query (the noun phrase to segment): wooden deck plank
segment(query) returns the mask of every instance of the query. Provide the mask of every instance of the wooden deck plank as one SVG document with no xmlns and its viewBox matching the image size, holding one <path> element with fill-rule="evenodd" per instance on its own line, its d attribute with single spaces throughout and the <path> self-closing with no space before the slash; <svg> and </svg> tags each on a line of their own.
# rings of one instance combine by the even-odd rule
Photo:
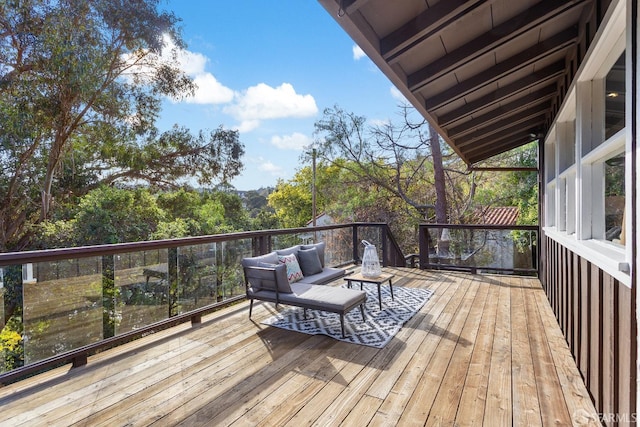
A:
<svg viewBox="0 0 640 427">
<path fill-rule="evenodd" d="M 398 423 L 405 425 L 425 425 L 434 401 L 440 388 L 444 375 L 449 366 L 453 352 L 457 344 L 463 326 L 467 318 L 478 288 L 471 285 L 472 280 L 466 280 L 462 288 L 463 297 L 460 304 L 454 312 L 450 314 L 450 322 L 437 333 L 441 337 L 433 353 L 443 357 L 431 357 L 425 368 L 423 376 L 417 385 Z"/>
<path fill-rule="evenodd" d="M 525 298 L 525 308 L 527 315 L 530 334 L 530 346 L 532 355 L 533 367 L 537 381 L 538 397 L 540 404 L 543 425 L 570 425 L 572 421 L 565 402 L 555 368 L 552 354 L 554 350 L 547 341 L 544 329 L 545 325 L 535 297 L 535 289 L 533 289 L 529 298 Z M 553 318 L 554 326 L 560 330 L 557 321 Z"/>
<path fill-rule="evenodd" d="M 481 323 L 474 343 L 472 355 L 459 404 L 455 422 L 458 426 L 471 426 L 479 424 L 484 419 L 490 368 L 491 370 L 491 357 L 493 345 L 498 304 L 498 296 L 500 288 L 496 286 L 489 286 L 488 294 L 483 306 Z"/>
<path fill-rule="evenodd" d="M 578 368 L 565 340 L 560 330 L 556 326 L 556 321 L 544 293 L 541 288 L 535 287 L 534 292 L 545 335 L 550 347 L 553 348 L 552 357 L 567 409 L 573 422 L 583 425 L 601 426 L 598 415 L 590 401 L 589 395 Z"/>
<path fill-rule="evenodd" d="M 322 336 L 310 336 L 261 325 L 260 321 L 277 311 L 272 304 L 256 304 L 252 321 L 248 320 L 248 303 L 242 303 L 206 317 L 200 326 L 182 325 L 92 357 L 86 366 L 74 369 L 63 367 L 0 389 L 0 425 L 173 425 L 358 425 L 381 426 L 404 424 L 455 425 L 519 425 L 578 424 L 596 413 L 538 279 L 395 268 L 397 286 L 424 287 L 436 290 L 432 298 L 400 331 L 384 349 L 378 349 L 341 342 Z"/>
<path fill-rule="evenodd" d="M 249 403 L 252 407 L 243 414 L 235 414 L 242 423 L 249 421 L 251 425 L 282 425 L 295 415 L 298 410 L 302 407 L 326 385 L 330 382 L 346 385 L 355 378 L 362 368 L 357 369 L 358 364 L 352 362 L 370 360 L 377 351 L 371 347 L 355 346 L 347 343 L 339 342 L 324 355 L 321 355 L 314 360 L 308 359 L 306 364 L 295 371 L 291 379 L 280 384 L 277 390 L 266 394 L 261 393 Z"/>
<path fill-rule="evenodd" d="M 426 425 L 430 426 L 453 425 L 456 417 L 466 377 L 467 377 L 474 347 L 473 345 L 479 329 L 482 317 L 482 313 L 488 293 L 489 285 L 474 280 L 471 285 L 478 287 L 471 309 L 464 325 L 449 365 L 435 400 Z"/>
<path fill-rule="evenodd" d="M 234 352 L 252 346 L 257 350 L 261 346 L 254 340 L 254 335 L 247 332 L 241 333 L 234 325 L 225 330 L 222 322 L 218 325 L 221 329 L 219 336 L 209 334 L 206 329 L 201 327 L 190 330 L 185 339 L 189 342 L 199 343 L 199 349 L 189 351 L 181 340 L 173 339 L 173 344 L 177 345 L 178 354 L 168 358 L 173 352 L 162 353 L 159 357 L 153 353 L 149 359 L 155 362 L 153 368 L 141 369 L 139 365 L 132 367 L 125 371 L 126 375 L 116 375 L 106 377 L 101 385 L 100 399 L 94 401 L 88 412 L 83 406 L 71 414 L 64 414 L 64 419 L 68 422 L 83 420 L 97 425 L 101 420 L 113 417 L 112 405 L 118 405 L 118 411 L 136 410 L 144 401 L 155 393 L 161 392 L 172 387 L 185 379 L 179 374 L 188 369 L 197 372 L 217 363 L 220 370 L 234 362 Z M 126 399 L 131 394 L 136 394 L 138 399 Z"/>
<path fill-rule="evenodd" d="M 498 305 L 490 369 L 484 420 L 486 426 L 507 425 L 511 424 L 512 416 L 512 389 L 511 342 L 510 296 L 511 290 L 509 286 L 503 282 L 502 278 L 494 277 L 493 279 L 500 288 L 497 301 Z"/>
<path fill-rule="evenodd" d="M 530 293 L 531 289 L 521 278 L 515 277 L 509 281 L 512 287 L 511 306 L 512 328 L 512 369 L 513 399 L 513 425 L 542 426 L 540 411 L 540 406 L 537 394 L 538 393 L 531 351 L 531 345 L 529 340 L 530 334 L 528 327 L 529 322 L 525 308 L 525 290 Z"/>
</svg>

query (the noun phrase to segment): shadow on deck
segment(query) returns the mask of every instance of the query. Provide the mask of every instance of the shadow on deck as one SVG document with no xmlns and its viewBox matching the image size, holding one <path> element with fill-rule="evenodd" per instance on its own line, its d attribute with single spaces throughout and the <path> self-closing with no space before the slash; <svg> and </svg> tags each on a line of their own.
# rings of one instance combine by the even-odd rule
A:
<svg viewBox="0 0 640 427">
<path fill-rule="evenodd" d="M 540 285 L 536 278 L 397 269 L 394 286 L 430 288 L 436 293 L 382 350 L 336 341 L 324 336 L 310 336 L 263 325 L 259 322 L 276 311 L 272 304 L 257 304 L 252 320 L 248 320 L 248 303 L 244 302 L 205 317 L 199 326 L 181 325 L 89 358 L 88 365 L 74 369 L 60 368 L 0 389 L 0 424 L 21 425 L 226 425 L 417 425 L 430 424 L 463 425 L 598 425 L 596 412 Z"/>
</svg>

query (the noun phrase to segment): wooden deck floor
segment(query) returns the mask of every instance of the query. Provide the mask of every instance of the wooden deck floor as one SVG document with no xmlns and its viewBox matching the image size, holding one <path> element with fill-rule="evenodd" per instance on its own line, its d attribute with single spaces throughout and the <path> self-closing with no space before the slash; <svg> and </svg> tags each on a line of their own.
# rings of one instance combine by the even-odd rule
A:
<svg viewBox="0 0 640 427">
<path fill-rule="evenodd" d="M 252 321 L 248 319 L 248 303 L 243 303 L 204 318 L 200 326 L 183 325 L 90 358 L 88 365 L 77 369 L 62 368 L 0 389 L 0 425 L 84 425 L 88 426 L 141 425 L 292 425 L 327 425 L 382 426 L 405 425 L 460 425 L 516 426 L 597 424 L 595 410 L 537 279 L 397 269 L 395 286 L 432 288 L 436 293 L 383 350 L 341 342 L 322 336 L 311 336 L 261 325 L 259 321 L 276 311 L 272 304 L 257 304 Z"/>
</svg>

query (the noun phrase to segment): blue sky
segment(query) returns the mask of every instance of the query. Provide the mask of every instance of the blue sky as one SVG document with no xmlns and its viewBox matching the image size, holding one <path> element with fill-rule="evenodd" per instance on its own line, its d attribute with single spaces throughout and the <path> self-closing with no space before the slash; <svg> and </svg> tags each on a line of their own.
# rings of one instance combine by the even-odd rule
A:
<svg viewBox="0 0 640 427">
<path fill-rule="evenodd" d="M 389 81 L 362 52 L 316 0 L 244 0 L 222 1 L 171 0 L 160 3 L 161 9 L 170 10 L 182 19 L 181 26 L 187 49 L 181 57 L 182 67 L 195 81 L 199 88 L 195 97 L 178 102 L 166 100 L 159 125 L 163 131 L 175 124 L 186 126 L 194 132 L 201 129 L 215 129 L 220 126 L 240 130 L 240 139 L 245 146 L 244 171 L 231 183 L 240 191 L 275 185 L 278 179 L 289 180 L 301 166 L 299 160 L 303 147 L 313 142 L 314 122 L 321 118 L 324 109 L 335 105 L 373 121 L 388 120 L 397 114 L 400 96 Z"/>
</svg>

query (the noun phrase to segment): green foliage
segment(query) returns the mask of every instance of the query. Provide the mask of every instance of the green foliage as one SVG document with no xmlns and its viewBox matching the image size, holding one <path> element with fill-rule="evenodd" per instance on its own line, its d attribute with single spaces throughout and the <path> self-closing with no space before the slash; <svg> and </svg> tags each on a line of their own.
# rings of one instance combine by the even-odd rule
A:
<svg viewBox="0 0 640 427">
<path fill-rule="evenodd" d="M 304 177 L 304 173 L 300 171 L 288 182 L 279 179 L 274 192 L 268 198 L 269 205 L 274 209 L 279 221 L 284 228 L 292 228 L 305 226 L 312 218 L 312 195 L 310 189 L 308 180 Z"/>
<path fill-rule="evenodd" d="M 125 190 L 112 187 L 101 187 L 84 196 L 78 205 L 78 213 L 75 219 L 75 235 L 79 242 L 86 244 L 120 243 L 127 241 L 140 241 L 147 240 L 160 221 L 164 219 L 164 212 L 157 206 L 155 198 L 147 191 L 142 189 L 132 190 Z"/>
<path fill-rule="evenodd" d="M 205 185 L 217 180 L 225 181 L 237 175 L 242 167 L 240 160 L 244 152 L 236 131 L 219 129 L 192 134 L 178 125 L 161 135 L 155 126 L 164 96 L 178 99 L 193 92 L 195 84 L 180 70 L 175 49 L 169 53 L 171 46 L 184 47 L 177 25 L 179 20 L 174 14 L 158 11 L 159 0 L 133 0 L 126 2 L 61 0 L 24 0 L 0 3 L 0 118 L 4 130 L 0 134 L 0 250 L 19 250 L 28 247 L 38 223 L 57 218 L 57 210 L 103 184 L 145 182 L 157 187 L 172 188 L 187 177 Z"/>
<path fill-rule="evenodd" d="M 19 316 L 12 316 L 4 327 L 0 332 L 0 355 L 1 361 L 0 372 L 6 372 L 24 365 L 24 356 L 22 338 L 22 324 Z"/>
<path fill-rule="evenodd" d="M 477 180 L 480 184 L 477 191 L 475 205 L 480 207 L 503 206 L 515 206 L 519 207 L 518 225 L 538 225 L 538 173 L 530 171 L 511 171 L 509 172 L 483 172 L 477 176 Z M 537 143 L 531 143 L 494 158 L 481 166 L 509 167 L 537 167 Z"/>
</svg>

